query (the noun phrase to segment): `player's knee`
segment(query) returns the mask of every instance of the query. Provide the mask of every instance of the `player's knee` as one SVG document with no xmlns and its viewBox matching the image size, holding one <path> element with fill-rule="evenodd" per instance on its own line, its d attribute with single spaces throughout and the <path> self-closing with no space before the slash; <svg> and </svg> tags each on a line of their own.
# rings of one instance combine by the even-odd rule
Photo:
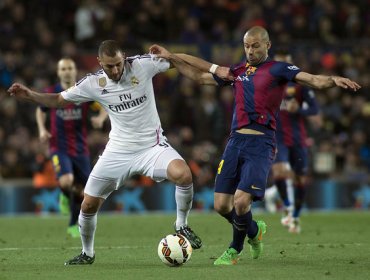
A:
<svg viewBox="0 0 370 280">
<path fill-rule="evenodd" d="M 214 210 L 221 215 L 223 215 L 231 212 L 232 208 L 230 205 L 222 203 L 215 201 L 214 204 Z"/>
<path fill-rule="evenodd" d="M 237 215 L 242 215 L 246 213 L 250 210 L 251 206 L 251 202 L 249 198 L 249 196 L 235 196 L 234 201 L 234 205 L 235 211 Z"/>
<path fill-rule="evenodd" d="M 59 179 L 59 183 L 61 188 L 67 190 L 72 188 L 74 179 L 72 174 L 67 174 L 62 176 Z"/>
<path fill-rule="evenodd" d="M 185 163 L 178 168 L 176 168 L 172 169 L 170 174 L 169 175 L 169 179 L 175 183 L 177 185 L 190 185 L 192 182 L 192 175 L 189 167 L 188 167 Z"/>
<path fill-rule="evenodd" d="M 99 207 L 99 200 L 97 199 L 87 199 L 89 200 L 84 199 L 81 205 L 81 210 L 83 213 L 92 214 L 96 213 L 98 211 Z"/>
</svg>

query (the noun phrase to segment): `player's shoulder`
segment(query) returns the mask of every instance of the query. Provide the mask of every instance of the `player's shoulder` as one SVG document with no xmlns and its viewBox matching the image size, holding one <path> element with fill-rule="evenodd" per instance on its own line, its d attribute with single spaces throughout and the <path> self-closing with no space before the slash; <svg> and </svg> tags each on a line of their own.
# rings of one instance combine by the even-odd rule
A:
<svg viewBox="0 0 370 280">
<path fill-rule="evenodd" d="M 126 62 L 132 65 L 133 64 L 138 63 L 143 61 L 152 60 L 154 56 L 151 54 L 141 54 L 143 55 L 138 55 L 130 56 L 126 58 Z"/>
<path fill-rule="evenodd" d="M 107 84 L 108 80 L 102 68 L 94 73 L 89 73 L 87 74 L 79 80 L 76 84 L 76 86 L 84 86 L 95 87 L 100 86 L 98 87 L 103 87 Z"/>
</svg>

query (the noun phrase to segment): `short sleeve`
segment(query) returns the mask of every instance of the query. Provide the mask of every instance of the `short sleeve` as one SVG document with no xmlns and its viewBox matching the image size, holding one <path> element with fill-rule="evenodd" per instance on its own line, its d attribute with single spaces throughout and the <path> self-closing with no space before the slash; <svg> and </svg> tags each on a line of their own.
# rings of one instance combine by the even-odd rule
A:
<svg viewBox="0 0 370 280">
<path fill-rule="evenodd" d="M 273 76 L 286 80 L 290 81 L 294 81 L 295 76 L 300 72 L 301 72 L 300 68 L 296 66 L 289 63 L 281 62 L 277 62 L 271 67 L 270 72 Z"/>
<path fill-rule="evenodd" d="M 65 100 L 78 104 L 90 101 L 93 101 L 92 96 L 92 90 L 90 78 L 90 75 L 87 75 L 79 81 L 72 87 L 62 92 L 61 93 L 61 94 Z"/>
<path fill-rule="evenodd" d="M 144 55 L 136 56 L 128 58 L 128 61 L 132 60 L 132 62 L 135 66 L 136 62 L 138 64 L 144 69 L 148 76 L 152 77 L 161 72 L 165 72 L 169 69 L 170 65 L 169 61 L 165 59 L 157 57 L 156 55 L 150 54 L 146 54 Z"/>
</svg>

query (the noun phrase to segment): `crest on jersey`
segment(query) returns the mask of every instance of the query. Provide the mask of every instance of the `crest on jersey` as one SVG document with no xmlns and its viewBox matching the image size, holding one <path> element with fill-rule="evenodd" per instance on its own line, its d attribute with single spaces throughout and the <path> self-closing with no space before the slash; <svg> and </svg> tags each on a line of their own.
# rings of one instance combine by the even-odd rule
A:
<svg viewBox="0 0 370 280">
<path fill-rule="evenodd" d="M 289 97 L 291 97 L 295 95 L 296 93 L 296 88 L 293 86 L 288 86 L 286 90 L 286 95 Z"/>
<path fill-rule="evenodd" d="M 246 66 L 246 75 L 249 75 L 247 76 L 254 74 L 257 69 L 257 67 L 252 66 L 247 63 Z"/>
<path fill-rule="evenodd" d="M 105 87 L 107 85 L 107 81 L 105 77 L 101 77 L 100 79 L 99 77 L 98 83 L 100 87 Z"/>
<path fill-rule="evenodd" d="M 131 85 L 134 86 L 135 86 L 139 84 L 139 80 L 134 76 L 135 77 L 131 77 Z"/>
</svg>

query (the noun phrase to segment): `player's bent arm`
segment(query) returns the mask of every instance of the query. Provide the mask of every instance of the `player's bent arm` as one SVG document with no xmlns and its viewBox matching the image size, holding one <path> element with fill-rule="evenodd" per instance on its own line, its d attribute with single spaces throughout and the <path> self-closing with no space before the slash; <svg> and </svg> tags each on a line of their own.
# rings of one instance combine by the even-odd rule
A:
<svg viewBox="0 0 370 280">
<path fill-rule="evenodd" d="M 40 107 L 39 106 L 36 110 L 36 120 L 38 128 L 39 133 L 39 137 L 42 143 L 43 142 L 47 142 L 50 137 L 51 139 L 51 135 L 47 129 L 45 125 L 46 121 L 47 115 L 46 113 L 42 111 Z"/>
<path fill-rule="evenodd" d="M 43 132 L 47 130 L 45 125 L 46 121 L 46 113 L 42 111 L 40 107 L 38 107 L 37 106 L 35 115 L 36 119 L 36 121 L 38 128 L 40 136 L 42 133 Z"/>
<path fill-rule="evenodd" d="M 347 78 L 342 77 L 338 76 L 314 75 L 306 72 L 299 72 L 295 77 L 295 81 L 300 84 L 311 87 L 317 89 L 323 89 L 330 88 L 336 86 L 342 87 L 343 88 L 348 89 L 348 88 L 353 90 L 356 91 L 362 87 L 355 82 Z"/>
</svg>

